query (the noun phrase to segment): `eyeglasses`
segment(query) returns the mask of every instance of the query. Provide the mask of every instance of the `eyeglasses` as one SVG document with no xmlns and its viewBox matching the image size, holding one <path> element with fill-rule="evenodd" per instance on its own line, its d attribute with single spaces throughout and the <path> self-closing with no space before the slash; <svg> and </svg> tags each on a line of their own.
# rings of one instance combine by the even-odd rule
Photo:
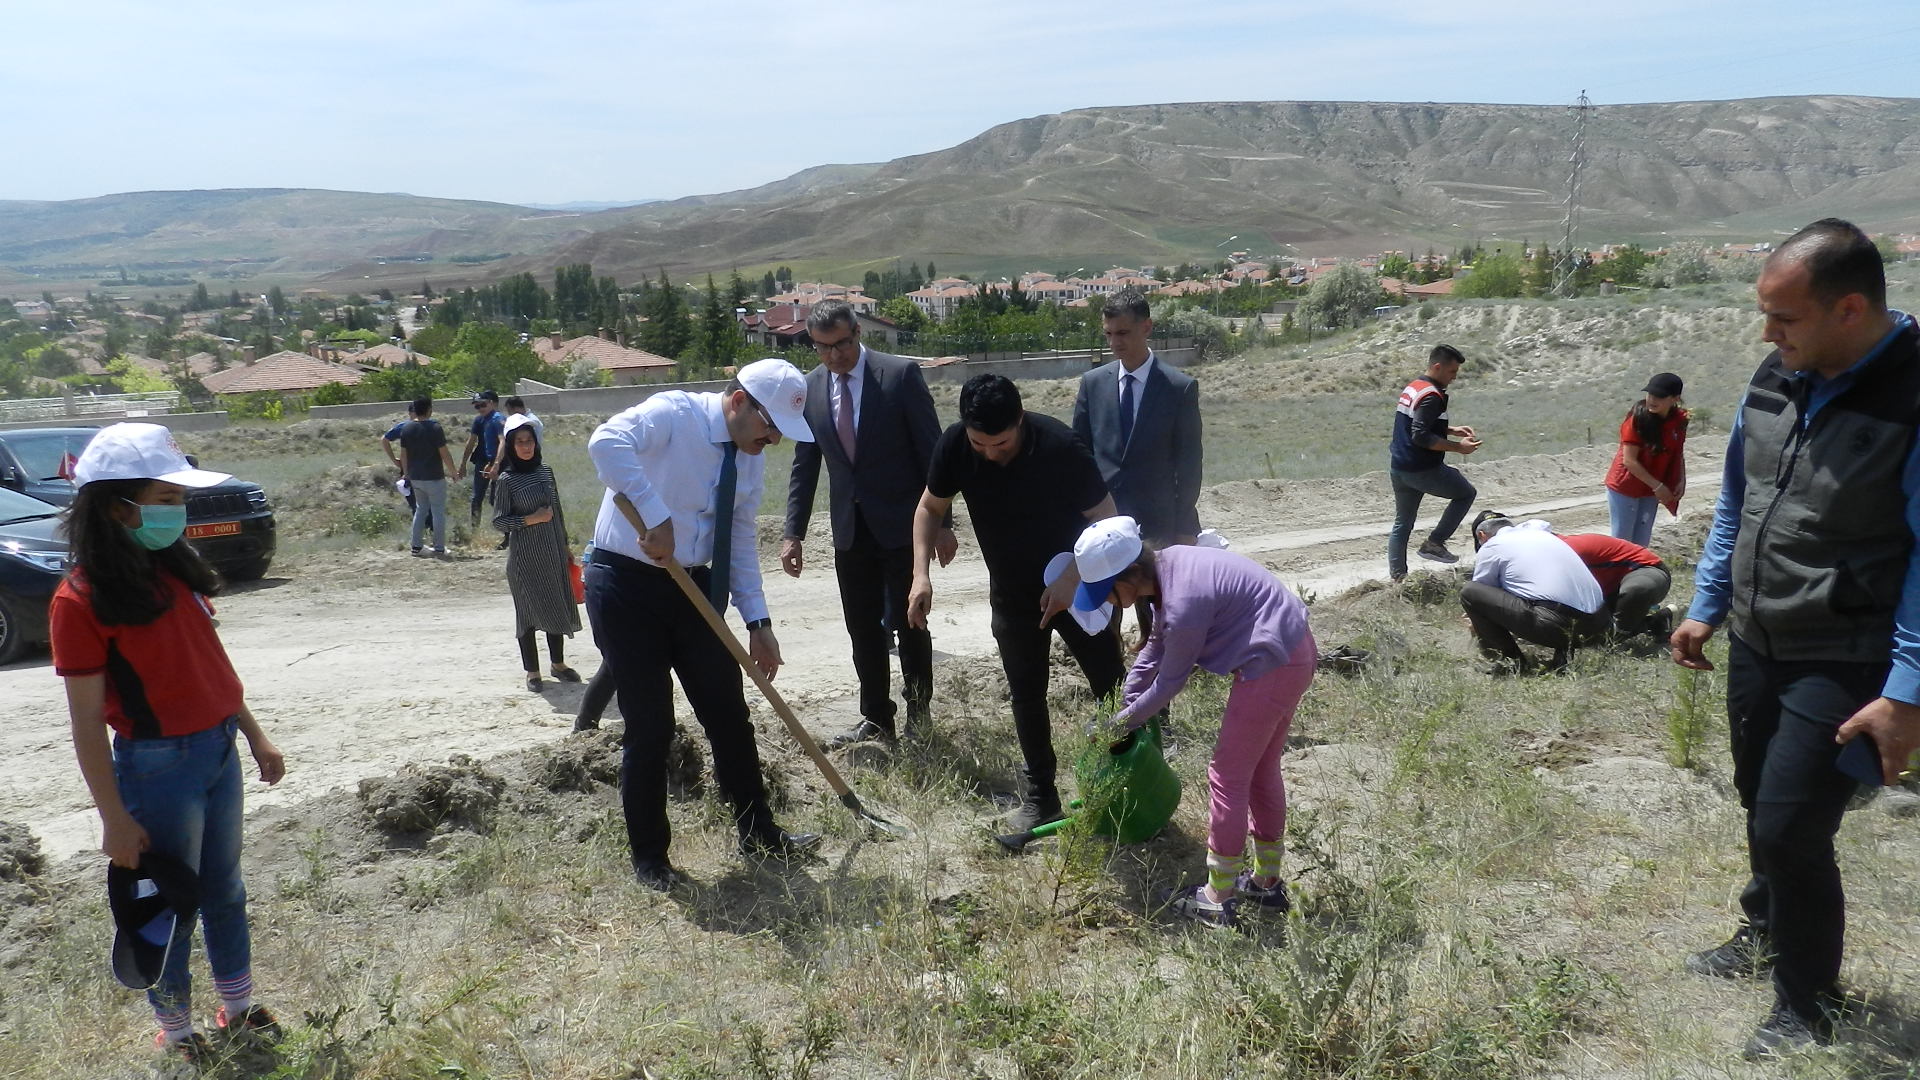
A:
<svg viewBox="0 0 1920 1080">
<path fill-rule="evenodd" d="M 760 417 L 769 429 L 777 430 L 777 426 L 770 414 L 761 404 L 750 398 L 750 403 L 755 411 Z"/>
<path fill-rule="evenodd" d="M 818 354 L 827 355 L 842 351 L 849 346 L 857 347 L 859 338 L 855 335 L 850 335 L 835 342 L 822 342 L 817 340 L 811 345 Z"/>
</svg>

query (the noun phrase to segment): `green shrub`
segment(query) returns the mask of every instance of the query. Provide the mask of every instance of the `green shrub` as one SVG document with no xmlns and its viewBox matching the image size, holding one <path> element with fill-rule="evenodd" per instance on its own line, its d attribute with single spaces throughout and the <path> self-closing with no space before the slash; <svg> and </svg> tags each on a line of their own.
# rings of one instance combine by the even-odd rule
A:
<svg viewBox="0 0 1920 1080">
<path fill-rule="evenodd" d="M 349 509 L 346 514 L 346 523 L 353 532 L 369 538 L 377 537 L 393 529 L 401 518 L 390 508 L 382 506 L 361 505 Z"/>
<path fill-rule="evenodd" d="M 338 382 L 331 382 L 316 389 L 311 398 L 311 405 L 340 405 L 352 403 L 355 398 L 354 390 L 345 384 Z"/>
</svg>

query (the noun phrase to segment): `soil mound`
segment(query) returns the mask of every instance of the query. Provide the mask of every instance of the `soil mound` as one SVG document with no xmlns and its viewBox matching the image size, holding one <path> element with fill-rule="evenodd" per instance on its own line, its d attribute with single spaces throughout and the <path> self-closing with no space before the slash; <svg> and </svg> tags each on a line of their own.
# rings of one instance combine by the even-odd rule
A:
<svg viewBox="0 0 1920 1080">
<path fill-rule="evenodd" d="M 411 765 L 391 777 L 368 778 L 359 784 L 359 799 L 373 826 L 390 834 L 411 834 L 435 831 L 446 825 L 483 833 L 489 832 L 507 783 L 468 755 L 454 755 L 446 765 L 426 766 Z"/>
</svg>

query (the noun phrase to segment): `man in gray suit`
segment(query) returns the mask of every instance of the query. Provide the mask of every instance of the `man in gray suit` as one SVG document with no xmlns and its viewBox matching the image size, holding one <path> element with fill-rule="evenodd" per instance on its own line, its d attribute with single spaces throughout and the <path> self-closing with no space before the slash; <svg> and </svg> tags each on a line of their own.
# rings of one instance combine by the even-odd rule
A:
<svg viewBox="0 0 1920 1080">
<path fill-rule="evenodd" d="M 1192 377 L 1155 357 L 1149 343 L 1153 325 L 1146 296 L 1131 286 L 1109 296 L 1103 307 L 1103 333 L 1116 360 L 1088 371 L 1081 380 L 1073 413 L 1073 429 L 1093 453 L 1119 512 L 1138 521 L 1143 538 L 1153 547 L 1194 543 L 1200 530 L 1196 505 L 1201 484 L 1202 438 L 1198 385 Z M 1136 608 L 1143 639 L 1151 630 L 1150 609 L 1144 603 Z"/>
<path fill-rule="evenodd" d="M 926 484 L 931 453 L 941 430 L 929 391 L 916 361 L 869 350 L 860 342 L 857 316 L 846 302 L 830 301 L 814 306 L 806 325 L 821 364 L 808 373 L 805 418 L 815 435 L 813 444 L 796 444 L 780 558 L 784 571 L 798 578 L 804 565 L 803 545 L 823 460 L 830 478 L 830 508 L 836 572 L 860 690 L 861 722 L 828 743 L 831 748 L 896 737 L 896 707 L 891 693 L 889 651 L 897 639 L 907 711 L 905 735 L 923 731 L 928 721 L 932 676 L 931 632 L 909 627 L 906 614 L 912 571 L 914 513 Z M 935 550 L 943 567 L 953 558 L 956 544 L 949 517 L 940 532 Z"/>
</svg>

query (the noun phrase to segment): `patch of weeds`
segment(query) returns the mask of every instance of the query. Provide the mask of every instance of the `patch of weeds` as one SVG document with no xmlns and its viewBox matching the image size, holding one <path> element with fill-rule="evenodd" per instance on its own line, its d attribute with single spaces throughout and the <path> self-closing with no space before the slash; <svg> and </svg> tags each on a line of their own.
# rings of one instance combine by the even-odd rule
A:
<svg viewBox="0 0 1920 1080">
<path fill-rule="evenodd" d="M 791 1055 L 782 1055 L 771 1046 L 765 1026 L 755 1023 L 745 1025 L 742 1034 L 745 1062 L 755 1080 L 811 1080 L 814 1070 L 827 1059 L 843 1031 L 843 1022 L 839 1016 L 809 1002 Z"/>
<path fill-rule="evenodd" d="M 1016 1061 L 1024 1078 L 1044 1078 L 1062 1075 L 1073 1059 L 1076 1040 L 1072 1019 L 1074 1014 L 1062 994 L 1052 989 L 1032 989 L 1016 994 L 1006 984 L 999 969 L 983 960 L 969 965 L 966 971 L 966 994 L 953 1005 L 953 1017 L 967 1043 L 979 1050 L 1004 1050 Z"/>
<path fill-rule="evenodd" d="M 355 534 L 369 538 L 375 538 L 390 532 L 397 526 L 401 517 L 389 507 L 362 504 L 348 509 L 344 516 L 345 526 Z"/>
<path fill-rule="evenodd" d="M 323 829 L 314 829 L 295 850 L 303 862 L 299 873 L 283 876 L 277 883 L 282 895 L 290 899 L 305 900 L 315 911 L 325 914 L 336 914 L 345 909 L 346 897 L 333 887 L 334 871 L 328 855 L 328 833 Z"/>
<path fill-rule="evenodd" d="M 1429 607 L 1458 602 L 1460 583 L 1458 575 L 1451 573 L 1439 573 L 1423 570 L 1414 570 L 1401 583 L 1402 595 L 1416 606 Z"/>
</svg>

